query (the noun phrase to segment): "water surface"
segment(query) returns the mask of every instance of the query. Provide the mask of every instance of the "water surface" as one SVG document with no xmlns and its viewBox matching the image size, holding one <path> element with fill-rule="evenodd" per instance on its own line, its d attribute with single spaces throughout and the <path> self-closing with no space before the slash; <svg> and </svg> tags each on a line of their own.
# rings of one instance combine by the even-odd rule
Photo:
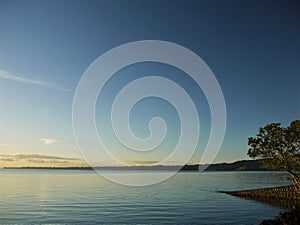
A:
<svg viewBox="0 0 300 225">
<path fill-rule="evenodd" d="M 139 223 L 146 224 L 172 223 L 179 224 L 259 224 L 262 220 L 273 218 L 283 209 L 256 202 L 251 200 L 247 200 L 221 193 L 218 191 L 226 191 L 270 187 L 289 184 L 291 182 L 281 179 L 284 173 L 274 172 L 206 172 L 202 173 L 192 172 L 183 172 L 160 184 L 144 187 L 132 187 L 119 185 L 106 180 L 98 175 L 94 171 L 74 170 L 7 170 L 0 170 L 0 224 L 39 224 L 43 223 L 84 224 L 110 224 L 135 224 Z M 122 175 L 126 176 L 130 173 L 142 173 L 142 171 L 122 171 Z"/>
</svg>

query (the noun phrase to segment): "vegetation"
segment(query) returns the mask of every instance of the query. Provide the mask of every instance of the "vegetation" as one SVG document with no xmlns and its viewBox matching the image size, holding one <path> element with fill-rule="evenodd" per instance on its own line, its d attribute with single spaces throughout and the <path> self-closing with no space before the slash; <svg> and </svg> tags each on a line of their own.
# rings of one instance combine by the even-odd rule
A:
<svg viewBox="0 0 300 225">
<path fill-rule="evenodd" d="M 299 176 L 300 166 L 300 120 L 295 120 L 287 127 L 281 127 L 279 123 L 271 123 L 260 129 L 256 137 L 250 137 L 248 140 L 248 144 L 250 147 L 248 151 L 248 155 L 252 158 L 258 159 L 262 159 L 266 167 L 271 169 L 284 171 L 288 172 L 298 191 L 300 194 L 300 180 Z"/>
</svg>

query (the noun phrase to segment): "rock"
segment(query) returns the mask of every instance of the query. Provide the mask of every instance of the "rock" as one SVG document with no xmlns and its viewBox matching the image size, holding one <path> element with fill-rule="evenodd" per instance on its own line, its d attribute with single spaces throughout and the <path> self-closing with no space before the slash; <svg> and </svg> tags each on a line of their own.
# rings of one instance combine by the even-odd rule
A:
<svg viewBox="0 0 300 225">
<path fill-rule="evenodd" d="M 280 213 L 278 217 L 277 215 L 277 218 L 273 220 L 265 220 L 260 224 L 263 225 L 295 225 L 300 224 L 300 209 L 298 208 L 299 209 L 294 209 L 288 212 Z"/>
</svg>

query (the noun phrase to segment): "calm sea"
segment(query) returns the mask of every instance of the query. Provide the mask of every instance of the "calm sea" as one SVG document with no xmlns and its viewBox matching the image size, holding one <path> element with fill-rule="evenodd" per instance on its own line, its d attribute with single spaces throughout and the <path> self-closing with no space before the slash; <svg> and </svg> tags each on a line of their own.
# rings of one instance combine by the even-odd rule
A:
<svg viewBox="0 0 300 225">
<path fill-rule="evenodd" d="M 262 220 L 274 218 L 282 209 L 249 200 L 242 199 L 221 193 L 219 191 L 237 190 L 276 186 L 290 183 L 282 178 L 284 174 L 277 172 L 207 172 L 203 173 L 189 172 L 180 173 L 162 183 L 145 187 L 132 187 L 119 185 L 106 180 L 92 171 L 68 170 L 0 170 L 0 224 L 42 224 L 46 223 L 65 224 L 193 224 L 259 224 Z M 125 177 L 129 173 L 143 173 L 140 171 L 122 172 Z"/>
</svg>

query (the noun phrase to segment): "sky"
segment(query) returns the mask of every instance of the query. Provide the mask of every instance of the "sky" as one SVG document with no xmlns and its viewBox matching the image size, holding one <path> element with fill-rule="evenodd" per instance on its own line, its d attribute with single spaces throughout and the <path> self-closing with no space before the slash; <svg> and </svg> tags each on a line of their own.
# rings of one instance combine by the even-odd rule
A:
<svg viewBox="0 0 300 225">
<path fill-rule="evenodd" d="M 131 42 L 145 40 L 161 40 L 175 43 L 191 50 L 205 62 L 213 72 L 222 90 L 226 105 L 227 123 L 224 141 L 214 162 L 231 162 L 242 159 L 247 159 L 247 138 L 256 134 L 259 127 L 274 122 L 280 122 L 285 127 L 292 121 L 300 118 L 300 13 L 300 1 L 216 1 L 180 1 L 114 0 L 110 1 L 26 0 L 0 0 L 0 166 L 39 165 L 82 165 L 85 161 L 75 161 L 83 158 L 74 138 L 72 122 L 72 106 L 76 88 L 85 71 L 98 57 L 117 46 Z M 183 87 L 192 98 L 199 113 L 200 127 L 200 138 L 195 153 L 188 163 L 198 163 L 209 138 L 211 122 L 209 105 L 202 91 L 184 72 L 165 64 L 150 62 L 145 62 L 128 66 L 114 74 L 98 97 L 95 109 L 95 120 L 98 133 L 115 156 L 128 163 L 146 165 L 159 161 L 171 153 L 180 134 L 179 115 L 171 104 L 159 98 L 147 98 L 141 101 L 131 110 L 130 125 L 134 133 L 140 138 L 147 138 L 149 134 L 148 124 L 152 117 L 163 117 L 168 128 L 166 138 L 159 148 L 145 154 L 130 151 L 118 143 L 110 123 L 110 112 L 113 100 L 122 87 L 136 79 L 146 76 L 155 75 L 171 79 Z M 181 164 L 179 159 L 169 164 Z M 109 161 L 102 161 L 102 165 L 110 165 Z M 97 146 L 92 146 L 93 150 L 97 153 Z"/>
</svg>

